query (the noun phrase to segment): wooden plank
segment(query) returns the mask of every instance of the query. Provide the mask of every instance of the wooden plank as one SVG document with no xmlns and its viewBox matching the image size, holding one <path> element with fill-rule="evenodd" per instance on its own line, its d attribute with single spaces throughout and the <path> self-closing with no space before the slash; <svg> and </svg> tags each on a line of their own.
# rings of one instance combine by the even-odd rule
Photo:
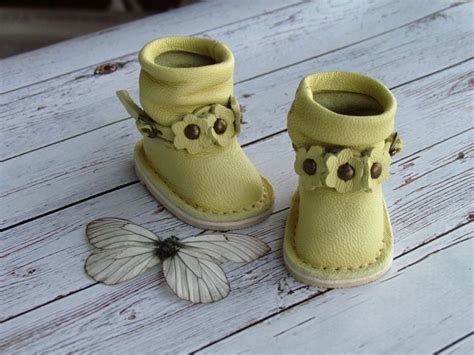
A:
<svg viewBox="0 0 474 355">
<path fill-rule="evenodd" d="M 99 351 L 103 346 L 118 351 L 119 343 L 123 352 L 135 347 L 136 352 L 151 346 L 158 351 L 185 352 L 198 348 L 233 333 L 249 324 L 318 294 L 321 290 L 303 287 L 286 275 L 281 258 L 281 238 L 287 211 L 283 210 L 258 226 L 247 230 L 250 234 L 260 237 L 271 245 L 273 252 L 255 263 L 243 266 L 227 265 L 233 290 L 228 299 L 211 306 L 192 306 L 175 298 L 164 284 L 161 274 L 151 272 L 131 282 L 115 287 L 94 284 L 83 272 L 83 262 L 90 249 L 84 239 L 84 227 L 87 222 L 104 214 L 129 218 L 154 230 L 164 237 L 172 234 L 182 237 L 197 231 L 173 218 L 151 199 L 141 186 L 134 185 L 10 230 L 2 235 L 5 246 L 1 254 L 6 272 L 0 278 L 2 320 L 47 302 L 54 302 L 6 322 L 0 331 L 0 348 L 26 352 L 35 350 L 54 351 L 62 347 L 60 351 Z M 466 132 L 396 163 L 393 168 L 393 176 L 386 186 L 388 205 L 393 215 L 408 214 L 410 219 L 393 218 L 397 256 L 425 244 L 467 221 L 470 207 L 469 189 L 473 182 L 467 161 L 473 153 L 470 133 Z M 279 209 L 286 208 L 296 184 L 296 177 L 292 170 L 293 155 L 285 133 L 251 148 L 256 148 L 252 153 L 258 160 L 263 159 L 271 148 L 279 159 L 267 160 L 263 167 L 275 184 Z M 460 151 L 465 158 L 458 158 Z M 161 335 L 153 338 L 152 333 Z"/>
<path fill-rule="evenodd" d="M 472 329 L 472 303 L 473 289 L 471 269 L 474 249 L 473 234 L 470 225 L 396 260 L 391 271 L 383 281 L 364 287 L 345 290 L 334 290 L 260 323 L 206 349 L 201 353 L 232 353 L 237 349 L 243 353 L 312 353 L 316 350 L 321 353 L 431 353 L 444 343 Z"/>
<path fill-rule="evenodd" d="M 441 350 L 436 352 L 435 354 L 452 355 L 456 354 L 458 355 L 471 354 L 474 348 L 474 332 L 471 332 L 457 340 L 453 343 L 445 347 Z M 471 308 L 471 319 L 473 319 L 473 313 Z"/>
<path fill-rule="evenodd" d="M 2 211 L 1 225 L 4 228 L 110 189 L 136 181 L 133 170 L 132 147 L 139 137 L 132 120 L 127 120 L 114 125 L 105 127 L 75 138 L 2 163 L 2 178 L 0 182 L 0 203 Z M 470 126 L 473 92 L 470 86 L 472 61 L 441 74 L 395 90 L 399 103 L 398 127 L 405 133 L 408 151 L 428 145 L 457 133 Z M 252 129 L 244 129 L 243 142 L 246 135 L 258 131 L 262 135 L 274 133 L 286 128 L 286 112 L 293 98 L 294 88 L 286 89 L 278 94 L 273 90 L 267 90 L 269 84 L 263 79 L 256 79 L 255 86 L 249 93 L 256 93 L 249 97 L 245 104 L 259 118 Z M 456 115 L 457 119 L 453 121 L 443 130 L 435 129 L 431 122 L 441 111 L 446 117 Z M 406 71 L 402 65 L 406 60 L 392 63 L 395 73 L 400 75 L 398 80 L 391 80 L 396 76 L 387 76 L 389 86 L 394 81 L 396 85 L 400 83 L 401 78 L 407 81 L 413 77 L 405 76 Z M 301 76 L 303 68 L 293 69 L 286 77 L 296 83 Z M 413 51 L 410 57 L 415 61 L 432 56 L 430 51 L 422 51 L 419 57 Z M 287 73 L 281 73 L 277 79 L 281 83 L 289 82 L 284 77 Z M 416 130 L 422 127 L 428 133 L 421 137 Z M 420 74 L 426 73 L 420 65 Z M 387 59 L 392 61 L 393 57 Z"/>
<path fill-rule="evenodd" d="M 67 41 L 9 58 L 0 61 L 1 92 L 9 91 L 41 81 L 101 62 L 135 52 L 142 46 L 153 38 L 169 35 L 184 35 L 195 34 L 265 13 L 297 4 L 302 1 L 292 0 L 261 1 L 247 0 L 240 0 L 235 2 L 221 1 L 210 1 L 200 2 L 167 12 L 73 39 Z M 209 14 L 225 14 L 225 16 L 214 15 Z M 25 70 L 26 66 L 33 70 Z"/>
<path fill-rule="evenodd" d="M 307 3 L 206 32 L 207 36 L 223 40 L 232 48 L 236 57 L 236 81 L 242 81 L 345 46 L 392 29 L 429 14 L 446 5 L 443 1 L 418 2 L 414 10 L 412 4 L 390 0 L 384 0 L 369 7 L 366 2 L 345 2 L 334 9 L 327 2 Z M 0 159 L 10 158 L 126 118 L 126 114 L 114 95 L 117 89 L 128 88 L 136 96 L 139 67 L 135 53 L 109 61 L 127 63 L 120 70 L 108 75 L 93 75 L 96 65 L 1 96 L 0 100 L 4 103 L 0 116 L 6 123 L 0 131 L 0 137 L 3 147 L 0 151 Z M 400 54 L 411 55 L 416 53 L 406 53 L 406 49 L 419 53 L 424 52 L 425 59 L 403 67 L 409 76 L 426 62 L 427 68 L 441 69 L 445 66 L 469 57 L 473 54 L 469 41 L 473 31 L 470 21 L 474 5 L 467 4 L 448 12 L 426 18 L 405 29 L 405 34 L 410 34 L 410 38 L 418 37 L 416 44 L 408 42 L 402 38 L 386 37 L 387 42 L 375 41 L 375 49 L 369 46 L 359 47 L 359 52 L 340 52 L 341 58 L 332 55 L 341 66 L 335 66 L 333 62 L 325 62 L 327 68 L 338 68 L 359 69 L 350 64 L 352 60 L 365 62 L 365 71 L 381 65 L 377 72 L 384 72 L 385 66 L 393 68 L 392 61 L 407 62 L 407 57 L 401 58 Z M 306 71 L 293 79 L 297 81 L 309 71 L 322 70 L 317 59 L 312 66 L 306 65 Z M 246 91 L 238 90 L 238 94 L 255 94 L 254 87 L 247 82 Z M 332 33 L 336 35 L 319 37 L 317 42 L 312 39 L 321 33 Z M 359 23 L 363 23 L 363 29 L 353 30 Z M 394 40 L 402 47 L 398 48 L 390 40 Z M 381 59 L 375 54 L 380 49 Z M 434 56 L 432 47 L 438 48 Z M 283 82 L 277 82 L 280 90 Z"/>
<path fill-rule="evenodd" d="M 0 325 L 0 349 L 7 352 L 104 351 L 112 352 L 143 351 L 152 348 L 156 352 L 182 353 L 196 350 L 304 301 L 319 295 L 321 290 L 303 286 L 286 275 L 281 258 L 281 235 L 287 211 L 275 215 L 252 232 L 271 244 L 273 252 L 257 262 L 242 266 L 229 265 L 225 268 L 229 275 L 233 290 L 228 299 L 213 305 L 191 305 L 186 302 L 177 300 L 170 292 L 160 274 L 151 272 L 136 280 L 114 287 L 99 285 L 88 288 Z M 399 304 L 405 296 L 414 304 L 419 305 L 426 314 L 436 313 L 437 309 L 425 308 L 435 306 L 449 310 L 453 309 L 437 302 L 451 295 L 458 302 L 464 301 L 458 309 L 465 315 L 465 289 L 468 284 L 469 272 L 464 269 L 466 259 L 461 257 L 454 269 L 436 261 L 440 268 L 431 268 L 431 264 L 415 263 L 443 248 L 458 240 L 468 227 L 460 229 L 432 243 L 428 243 L 458 223 L 443 212 L 445 205 L 441 204 L 435 214 L 438 218 L 431 227 L 412 233 L 410 225 L 395 225 L 397 239 L 411 236 L 413 246 L 425 241 L 405 263 L 397 262 L 390 273 L 381 282 L 347 291 L 331 291 L 331 296 L 322 299 L 340 306 L 348 303 L 348 296 L 356 294 L 355 299 L 393 298 L 388 304 Z M 72 269 L 69 260 L 73 259 L 83 261 L 85 257 L 84 243 L 78 232 L 61 237 L 62 249 L 69 249 L 68 258 L 60 258 L 62 265 L 58 265 L 53 254 L 46 258 L 54 269 L 38 269 L 39 273 L 54 273 L 59 282 L 68 274 L 79 272 L 81 264 Z M 435 317 L 431 320 L 439 320 L 440 332 L 451 329 L 448 336 L 464 327 L 466 319 L 457 313 L 443 323 L 444 312 L 439 318 Z M 404 279 L 412 263 L 423 266 L 422 279 L 408 277 L 409 288 L 394 288 L 389 280 Z M 451 276 L 454 271 L 464 282 L 435 287 L 440 282 L 459 280 Z M 419 204 L 413 207 L 412 213 L 417 214 L 419 206 L 423 204 L 421 193 L 418 198 Z M 326 314 L 324 302 L 320 302 L 322 308 L 313 314 Z M 423 322 L 426 329 L 422 334 L 437 329 Z M 425 278 L 428 271 L 440 277 Z M 463 190 L 457 197 L 462 199 L 467 194 Z M 429 295 L 436 299 L 436 303 L 428 302 Z M 449 166 L 440 175 L 444 175 L 453 168 Z M 470 261 L 471 251 L 466 248 L 461 248 L 466 251 Z M 415 301 L 414 296 L 419 292 L 422 298 Z M 469 201 L 465 201 L 464 212 L 468 209 Z M 446 342 L 447 338 L 441 335 L 440 342 Z M 331 326 L 326 332 L 333 332 L 335 328 Z M 400 191 L 403 196 L 411 191 Z M 429 176 L 423 179 L 435 182 Z M 344 307 L 340 314 L 349 311 Z M 443 148 L 449 144 L 441 144 L 439 148 Z M 144 219 L 149 219 L 151 215 L 147 214 Z M 365 340 L 374 341 L 371 336 Z M 333 306 L 329 306 L 333 316 Z M 422 289 L 415 288 L 418 283 Z M 398 307 L 392 308 L 399 313 Z M 132 207 L 128 211 L 138 210 Z M 409 190 L 408 184 L 403 189 Z"/>
</svg>

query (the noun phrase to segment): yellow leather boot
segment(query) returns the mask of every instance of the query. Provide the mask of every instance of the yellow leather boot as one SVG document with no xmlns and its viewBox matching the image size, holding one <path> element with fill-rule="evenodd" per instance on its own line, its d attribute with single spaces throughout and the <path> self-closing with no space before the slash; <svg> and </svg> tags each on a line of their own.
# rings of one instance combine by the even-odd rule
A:
<svg viewBox="0 0 474 355">
<path fill-rule="evenodd" d="M 246 227 L 260 222 L 271 214 L 274 198 L 271 184 L 261 176 L 241 148 L 237 140 L 241 124 L 240 108 L 233 94 L 234 57 L 228 47 L 214 40 L 190 37 L 166 37 L 154 41 L 146 45 L 139 54 L 141 69 L 139 83 L 141 108 L 132 101 L 126 92 L 120 91 L 118 95 L 128 112 L 136 119 L 137 127 L 144 136 L 135 146 L 135 166 L 137 175 L 153 196 L 178 218 L 194 226 L 205 229 L 226 230 Z"/>
<path fill-rule="evenodd" d="M 389 171 L 392 155 L 399 152 L 402 144 L 398 135 L 392 134 L 396 109 L 396 99 L 384 85 L 374 79 L 354 73 L 328 72 L 306 76 L 300 84 L 288 116 L 288 131 L 296 151 L 295 171 L 299 176 L 299 185 L 293 199 L 286 227 L 284 245 L 284 259 L 289 272 L 301 282 L 326 288 L 349 287 L 367 283 L 378 278 L 388 270 L 392 262 L 393 244 L 392 230 L 381 186 L 389 177 Z"/>
</svg>

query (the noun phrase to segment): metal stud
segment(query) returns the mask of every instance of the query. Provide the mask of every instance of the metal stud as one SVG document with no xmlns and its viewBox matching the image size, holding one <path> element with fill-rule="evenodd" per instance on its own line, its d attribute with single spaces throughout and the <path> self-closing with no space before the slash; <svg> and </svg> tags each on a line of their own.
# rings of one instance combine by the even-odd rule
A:
<svg viewBox="0 0 474 355">
<path fill-rule="evenodd" d="M 222 119 L 217 119 L 214 124 L 213 127 L 215 131 L 218 135 L 220 135 L 224 134 L 227 128 L 227 123 Z"/>
<path fill-rule="evenodd" d="M 317 170 L 317 166 L 316 162 L 312 159 L 305 159 L 303 162 L 303 169 L 307 175 L 313 175 L 315 174 Z"/>
<path fill-rule="evenodd" d="M 185 136 L 189 139 L 194 140 L 199 138 L 200 134 L 200 129 L 198 125 L 194 124 L 189 124 L 185 127 L 184 132 Z"/>
<path fill-rule="evenodd" d="M 344 181 L 347 181 L 353 178 L 355 173 L 355 171 L 353 167 L 348 163 L 341 165 L 338 169 L 337 174 L 340 179 Z"/>
<path fill-rule="evenodd" d="M 375 179 L 379 178 L 382 173 L 382 165 L 379 163 L 374 163 L 372 166 L 370 171 L 371 175 L 372 178 Z"/>
</svg>

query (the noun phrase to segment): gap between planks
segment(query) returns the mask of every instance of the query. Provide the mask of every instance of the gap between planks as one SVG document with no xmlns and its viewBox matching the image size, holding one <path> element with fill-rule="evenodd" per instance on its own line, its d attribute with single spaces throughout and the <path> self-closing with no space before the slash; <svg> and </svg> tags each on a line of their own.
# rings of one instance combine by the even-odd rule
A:
<svg viewBox="0 0 474 355">
<path fill-rule="evenodd" d="M 457 339 L 453 342 L 434 352 L 434 355 L 449 354 L 453 354 L 461 349 L 461 353 L 464 354 L 464 349 L 466 354 L 472 352 L 474 344 L 474 332 L 472 331 Z"/>
</svg>

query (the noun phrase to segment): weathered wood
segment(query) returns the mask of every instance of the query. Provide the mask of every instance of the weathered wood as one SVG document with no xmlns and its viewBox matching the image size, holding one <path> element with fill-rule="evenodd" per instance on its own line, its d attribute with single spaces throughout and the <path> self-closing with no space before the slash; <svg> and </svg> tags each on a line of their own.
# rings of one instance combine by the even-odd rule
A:
<svg viewBox="0 0 474 355">
<path fill-rule="evenodd" d="M 156 37 L 171 35 L 184 35 L 195 34 L 282 8 L 286 8 L 302 1 L 292 0 L 276 0 L 268 1 L 241 0 L 230 2 L 226 1 L 202 2 L 164 13 L 90 34 L 9 58 L 0 61 L 1 92 L 9 91 L 73 71 L 134 52 L 141 46 Z"/>
<path fill-rule="evenodd" d="M 273 252 L 257 262 L 245 266 L 226 265 L 233 289 L 231 295 L 224 301 L 208 306 L 191 305 L 174 297 L 165 284 L 161 274 L 151 272 L 131 282 L 114 287 L 97 285 L 62 299 L 7 322 L 0 329 L 0 350 L 28 352 L 33 350 L 42 352 L 67 351 L 87 352 L 92 351 L 145 351 L 151 348 L 155 351 L 172 353 L 192 351 L 203 347 L 306 300 L 318 296 L 322 290 L 303 286 L 287 276 L 281 258 L 281 232 L 287 212 L 274 215 L 266 222 L 258 236 L 271 244 Z M 465 264 L 470 262 L 471 250 L 464 248 L 468 253 L 447 258 L 456 266 L 452 268 L 446 263 L 429 263 L 428 270 L 419 261 L 458 240 L 468 227 L 463 228 L 432 243 L 428 243 L 445 223 L 441 206 L 439 222 L 417 234 L 417 238 L 411 238 L 414 247 L 423 239 L 427 239 L 405 263 L 397 262 L 390 273 L 383 280 L 371 285 L 351 290 L 330 291 L 330 295 L 317 304 L 321 307 L 327 302 L 336 303 L 339 307 L 350 302 L 347 297 L 355 294 L 356 299 L 393 298 L 391 302 L 411 302 L 428 315 L 432 315 L 433 327 L 422 321 L 423 335 L 438 327 L 440 332 L 448 331 L 448 336 L 465 328 L 466 317 L 460 317 L 459 312 L 466 315 L 465 284 L 452 281 L 467 279 Z M 446 312 L 454 318 L 443 323 L 444 313 L 438 315 L 441 298 L 450 303 L 447 296 L 453 293 L 456 300 L 450 307 L 441 304 Z M 410 264 L 423 266 L 420 279 L 404 275 L 410 270 Z M 400 279 L 411 284 L 404 288 L 385 286 L 388 280 Z M 310 313 L 324 317 L 334 315 L 332 305 L 328 311 L 321 310 Z M 396 226 L 397 235 L 411 235 L 411 230 Z M 333 334 L 335 327 L 331 324 L 320 332 Z M 396 321 L 389 317 L 396 327 L 390 329 L 404 328 L 400 325 L 401 317 Z M 67 264 L 61 273 L 75 272 Z M 387 336 L 395 341 L 406 341 L 406 337 L 402 338 Z M 415 295 L 420 292 L 419 298 L 406 297 L 406 292 Z M 349 306 L 339 310 L 341 314 L 351 311 Z M 76 260 L 84 253 L 72 252 Z M 326 346 L 334 345 L 334 340 L 331 336 Z M 376 314 L 382 315 L 385 311 L 378 307 Z M 440 342 L 446 342 L 446 336 L 440 336 Z M 431 295 L 438 302 L 428 302 Z M 452 277 L 453 272 L 458 274 L 461 279 Z M 394 307 L 393 312 L 403 313 Z M 397 256 L 402 254 L 397 247 Z M 374 341 L 371 336 L 365 340 Z M 453 327 L 453 321 L 459 325 Z M 415 206 L 413 213 L 418 213 Z"/>
<path fill-rule="evenodd" d="M 126 120 L 2 163 L 2 180 L 0 184 L 0 201 L 4 211 L 1 223 L 3 228 L 82 199 L 131 182 L 135 180 L 132 168 L 132 147 L 139 137 L 132 120 Z M 261 137 L 273 134 L 286 128 L 286 112 L 293 98 L 298 81 L 314 67 L 323 70 L 351 68 L 380 77 L 390 86 L 396 86 L 438 69 L 441 63 L 445 65 L 453 61 L 453 51 L 462 58 L 469 53 L 464 52 L 458 53 L 456 45 L 420 65 L 416 64 L 428 54 L 427 49 L 443 33 L 448 34 L 449 28 L 438 30 L 445 22 L 444 17 L 438 17 L 437 21 L 441 21 L 432 31 L 403 29 L 362 44 L 244 83 L 237 88 L 243 98 L 242 102 L 254 119 L 249 126 L 244 126 L 241 142 L 245 144 Z M 415 85 L 411 90 L 403 88 L 394 91 L 399 97 L 399 127 L 409 133 L 406 140 L 409 148 L 412 142 L 418 142 L 425 146 L 463 130 L 471 121 L 472 93 L 469 84 L 472 61 L 458 67 L 455 72 L 448 71 L 435 81 L 427 79 Z M 431 123 L 437 111 L 444 111 L 445 118 L 461 107 L 456 120 L 448 122 L 445 129 L 435 129 Z M 432 41 L 423 41 L 416 33 L 433 33 Z M 390 50 L 386 43 L 396 44 L 395 48 L 407 47 L 407 51 L 400 55 L 400 49 Z M 415 131 L 425 126 L 431 131 L 422 137 Z M 419 52 L 418 42 L 428 42 Z M 370 50 L 374 51 L 367 57 L 359 53 Z M 415 69 L 406 70 L 404 66 L 412 64 Z M 438 84 L 442 91 L 433 91 Z M 446 43 L 458 43 L 452 39 Z M 377 68 L 372 68 L 377 61 Z"/>
<path fill-rule="evenodd" d="M 472 228 L 468 226 L 398 259 L 394 263 L 392 270 L 383 281 L 363 288 L 358 288 L 347 290 L 334 290 L 284 312 L 204 350 L 203 353 L 232 353 L 238 348 L 241 353 L 278 353 L 287 354 L 297 349 L 301 353 L 397 353 L 405 354 L 414 353 L 431 353 L 444 343 L 472 329 L 472 299 L 467 295 L 472 294 L 472 284 L 465 281 L 472 278 L 472 255 L 474 248 Z"/>
<path fill-rule="evenodd" d="M 257 2 L 258 12 L 249 16 L 250 1 L 227 5 L 240 9 L 234 23 L 203 33 L 229 42 L 237 57 L 237 94 L 246 111 L 248 124 L 240 138 L 248 155 L 275 186 L 277 212 L 262 224 L 243 231 L 267 241 L 274 250 L 259 261 L 246 265 L 229 264 L 225 266 L 233 289 L 228 299 L 209 306 L 193 305 L 175 298 L 156 269 L 135 280 L 112 288 L 94 282 L 83 272 L 83 263 L 90 250 L 83 231 L 87 222 L 105 215 L 129 218 L 165 236 L 183 237 L 200 231 L 173 218 L 136 182 L 132 170 L 131 148 L 138 135 L 114 97 L 115 89 L 136 87 L 137 64 L 133 52 L 152 36 L 167 32 L 179 23 L 184 31 L 198 23 L 208 30 L 222 19 L 203 20 L 190 18 L 206 12 L 204 3 L 194 14 L 183 9 L 160 18 L 163 27 L 153 26 L 153 18 L 36 52 L 35 63 L 43 65 L 53 58 L 59 65 L 32 72 L 24 64 L 32 62 L 31 56 L 17 57 L 15 68 L 26 67 L 13 85 L 22 86 L 25 79 L 32 84 L 1 96 L 0 100 L 20 100 L 0 115 L 10 131 L 0 134 L 1 146 L 0 159 L 9 159 L 0 166 L 0 194 L 11 194 L 0 200 L 0 211 L 9 228 L 0 235 L 0 353 L 41 353 L 96 352 L 119 353 L 256 352 L 409 352 L 472 353 L 472 240 L 472 171 L 472 80 L 472 18 L 474 5 L 458 1 L 422 1 L 415 4 L 385 0 L 377 2 L 336 2 L 326 3 L 291 3 L 282 11 L 283 2 Z M 388 276 L 373 284 L 349 290 L 323 290 L 304 286 L 287 275 L 281 257 L 281 242 L 288 204 L 298 181 L 292 167 L 294 156 L 286 131 L 286 114 L 299 80 L 310 72 L 335 69 L 365 72 L 392 86 L 399 102 L 398 128 L 407 143 L 403 155 L 392 165 L 392 178 L 384 188 L 393 223 L 397 261 Z M 90 76 L 96 64 L 115 58 L 132 61 L 109 76 Z M 115 37 L 114 45 L 98 48 L 97 42 Z M 421 17 L 424 12 L 432 15 L 411 23 L 403 22 Z M 264 7 L 273 13 L 262 15 Z M 116 40 L 122 31 L 123 41 Z"/>
<path fill-rule="evenodd" d="M 429 1 L 417 2 L 415 7 L 410 3 L 384 0 L 370 6 L 365 2 L 346 2 L 334 5 L 325 2 L 307 3 L 206 32 L 207 36 L 223 40 L 232 48 L 236 57 L 236 81 L 240 81 L 293 64 L 386 32 L 429 14 L 447 5 L 444 1 Z M 0 132 L 0 141 L 3 147 L 0 152 L 0 159 L 6 159 L 83 133 L 128 117 L 114 96 L 117 89 L 132 89 L 132 93 L 136 94 L 139 68 L 135 54 L 109 60 L 126 64 L 122 68 L 108 75 L 94 75 L 96 65 L 0 96 L 0 101 L 4 103 L 0 115 L 6 122 Z M 385 42 L 379 41 L 371 42 L 364 46 L 357 46 L 358 50 L 339 52 L 340 57 L 332 54 L 333 61 L 317 60 L 300 67 L 303 71 L 298 74 L 297 80 L 309 72 L 317 70 L 336 69 L 361 70 L 351 64 L 351 60 L 364 63 L 363 71 L 373 71 L 382 73 L 395 67 L 392 62 L 400 61 L 398 72 L 403 68 L 410 77 L 423 66 L 437 70 L 453 63 L 467 58 L 473 54 L 469 43 L 473 30 L 469 25 L 474 5 L 466 4 L 447 12 L 426 17 L 394 36 L 385 37 Z M 256 93 L 249 82 L 245 91 L 239 91 L 242 95 Z M 412 61 L 410 57 L 424 52 L 424 60 Z M 439 47 L 437 55 L 433 55 L 432 46 Z M 363 29 L 353 30 L 359 23 L 363 23 Z M 334 33 L 334 36 L 321 36 L 320 33 Z M 409 36 L 413 42 L 408 42 L 402 33 Z M 251 42 L 241 40 L 243 38 L 252 38 Z M 278 81 L 280 91 L 283 82 Z"/>
<path fill-rule="evenodd" d="M 185 351 L 200 347 L 234 332 L 247 324 L 269 316 L 279 309 L 288 307 L 318 293 L 317 289 L 305 289 L 287 277 L 281 259 L 281 238 L 287 210 L 275 214 L 267 221 L 247 231 L 271 244 L 273 252 L 257 262 L 240 267 L 228 264 L 233 291 L 229 299 L 210 307 L 190 307 L 188 303 L 179 301 L 170 292 L 159 275 L 152 273 L 115 288 L 95 284 L 83 272 L 82 265 L 89 249 L 85 242 L 84 227 L 89 220 L 103 216 L 104 211 L 142 223 L 164 237 L 175 234 L 181 237 L 197 231 L 172 218 L 164 209 L 156 210 L 156 204 L 140 186 L 132 186 L 16 228 L 4 234 L 7 244 L 2 256 L 9 268 L 0 280 L 2 308 L 10 312 L 22 312 L 46 302 L 54 302 L 10 321 L 0 331 L 0 338 L 13 343 L 23 352 L 37 345 L 44 351 L 52 351 L 69 339 L 82 338 L 66 350 L 86 351 L 96 346 L 115 346 L 105 340 L 108 334 L 121 334 L 121 346 L 136 346 L 137 337 L 158 349 L 173 351 Z M 470 205 L 469 191 L 472 181 L 466 161 L 472 155 L 470 133 L 466 132 L 401 161 L 393 167 L 393 176 L 387 185 L 387 201 L 392 213 L 396 239 L 396 251 L 398 255 L 425 244 L 446 232 L 467 221 Z M 286 135 L 281 135 L 276 139 L 264 142 L 258 152 L 263 156 L 269 148 L 285 147 L 279 152 L 280 162 L 269 162 L 264 168 L 272 171 L 277 195 L 282 197 L 279 208 L 287 207 L 297 179 L 291 168 L 293 154 L 288 147 Z M 176 341 L 171 335 L 175 329 L 180 329 L 187 342 Z M 126 325 L 131 314 L 137 323 L 133 325 L 133 334 L 129 334 Z M 147 332 L 161 333 L 160 344 L 156 342 Z M 410 220 L 396 217 L 404 214 L 410 215 Z M 432 167 L 438 162 L 443 162 L 436 170 Z M 457 159 L 461 151 L 465 158 Z M 29 297 L 34 288 L 35 298 Z M 225 312 L 226 307 L 232 307 L 232 311 Z M 2 314 L 3 319 L 13 313 Z M 93 321 L 100 315 L 101 322 Z M 223 321 L 218 316 L 229 317 Z M 195 324 L 201 324 L 197 332 Z M 66 295 L 82 290 L 78 294 Z M 452 181 L 459 181 L 454 187 Z M 152 315 L 146 310 L 154 310 Z"/>
</svg>

